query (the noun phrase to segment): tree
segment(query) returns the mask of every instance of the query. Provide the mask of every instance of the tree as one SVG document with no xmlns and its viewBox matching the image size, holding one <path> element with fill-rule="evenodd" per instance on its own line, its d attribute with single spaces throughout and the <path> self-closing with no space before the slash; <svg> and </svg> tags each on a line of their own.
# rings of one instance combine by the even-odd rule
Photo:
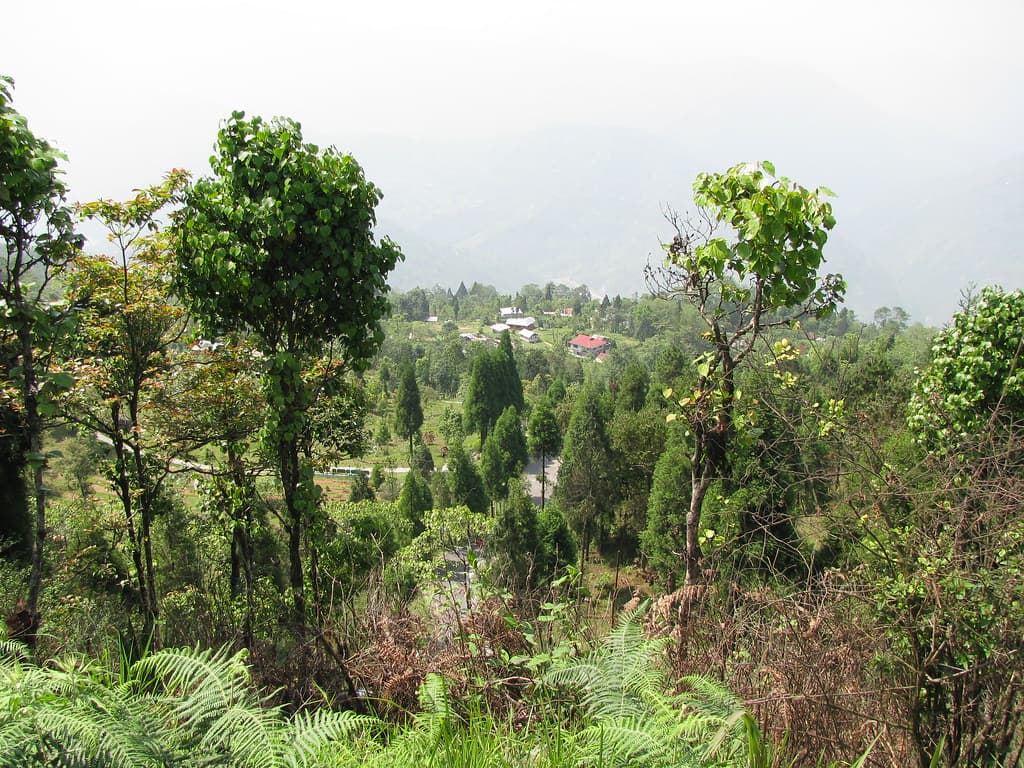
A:
<svg viewBox="0 0 1024 768">
<path fill-rule="evenodd" d="M 410 524 L 412 536 L 418 536 L 424 529 L 423 514 L 433 508 L 433 500 L 429 484 L 422 474 L 414 468 L 406 475 L 398 501 L 398 506 L 403 516 Z"/>
<path fill-rule="evenodd" d="M 685 563 L 680 556 L 685 551 L 686 535 L 686 511 L 689 506 L 690 487 L 689 448 L 677 432 L 670 440 L 656 465 L 648 504 L 647 523 L 641 537 L 641 546 L 650 566 L 656 573 L 669 592 L 676 587 L 677 577 L 685 577 Z"/>
<path fill-rule="evenodd" d="M 376 497 L 368 475 L 367 473 L 360 471 L 352 478 L 350 486 L 349 502 L 371 501 L 375 501 Z"/>
<path fill-rule="evenodd" d="M 465 450 L 461 442 L 451 444 L 448 459 L 448 478 L 453 502 L 457 505 L 463 505 L 475 513 L 482 513 L 486 512 L 489 502 L 479 471 Z"/>
<path fill-rule="evenodd" d="M 839 275 L 818 275 L 829 231 L 835 224 L 831 206 L 824 198 L 831 194 L 825 187 L 810 191 L 784 177 L 776 177 L 772 164 L 738 164 L 724 173 L 701 173 L 694 182 L 694 198 L 699 208 L 696 222 L 669 215 L 676 234 L 666 247 L 666 264 L 659 270 L 648 267 L 648 278 L 654 292 L 664 296 L 685 298 L 697 309 L 707 329 L 705 335 L 710 347 L 696 361 L 697 381 L 693 391 L 675 399 L 689 423 L 693 438 L 690 468 L 692 490 L 687 521 L 686 565 L 688 583 L 701 580 L 699 535 L 701 510 L 709 487 L 726 466 L 728 446 L 736 430 L 736 367 L 751 353 L 767 329 L 788 324 L 805 315 L 823 316 L 832 312 L 845 294 L 845 283 Z M 730 229 L 732 237 L 715 236 L 721 226 Z"/>
<path fill-rule="evenodd" d="M 518 488 L 508 488 L 508 501 L 497 518 L 494 530 L 487 544 L 492 565 L 504 585 L 518 592 L 524 592 L 536 584 L 540 575 L 539 567 L 544 559 L 541 552 L 542 543 L 538 517 L 538 510 L 520 483 Z"/>
<path fill-rule="evenodd" d="M 423 437 L 422 433 L 417 432 L 415 438 L 415 444 L 412 458 L 410 463 L 411 467 L 417 470 L 425 477 L 429 477 L 431 473 L 435 470 L 435 465 L 432 454 Z"/>
<path fill-rule="evenodd" d="M 422 425 L 424 420 L 419 391 L 414 368 L 411 364 L 406 364 L 402 370 L 396 399 L 394 427 L 397 434 L 409 441 L 410 462 L 413 454 L 413 439 Z"/>
<path fill-rule="evenodd" d="M 625 409 L 635 412 L 641 411 L 646 400 L 649 383 L 649 378 L 645 368 L 635 361 L 631 361 L 625 368 L 618 383 L 617 400 L 617 410 Z"/>
<path fill-rule="evenodd" d="M 498 353 L 502 366 L 502 382 L 501 386 L 502 410 L 509 405 L 513 406 L 517 412 L 523 411 L 524 405 L 522 382 L 519 376 L 509 331 L 504 331 L 499 342 Z"/>
<path fill-rule="evenodd" d="M 304 529 L 316 511 L 317 495 L 312 473 L 309 411 L 319 392 L 302 376 L 311 359 L 321 354 L 328 344 L 347 367 L 360 369 L 371 359 L 383 339 L 380 322 L 388 310 L 386 277 L 402 254 L 388 238 L 378 243 L 373 233 L 375 210 L 381 195 L 352 156 L 303 142 L 299 123 L 281 117 L 267 122 L 235 112 L 219 131 L 215 154 L 211 159 L 213 176 L 198 180 L 186 195 L 186 205 L 174 225 L 180 262 L 177 290 L 199 319 L 211 330 L 250 330 L 266 359 L 265 396 L 270 410 L 265 435 L 276 456 L 287 515 L 291 585 L 297 627 L 304 627 L 306 604 L 301 553 Z"/>
<path fill-rule="evenodd" d="M 431 378 L 434 385 L 442 394 L 448 397 L 454 397 L 458 392 L 465 360 L 461 344 L 458 339 L 453 339 L 443 345 L 432 360 L 431 371 Z"/>
<path fill-rule="evenodd" d="M 45 415 L 54 411 L 53 396 L 71 384 L 65 373 L 50 371 L 49 354 L 64 317 L 63 310 L 46 302 L 46 292 L 55 273 L 61 271 L 81 247 L 81 238 L 75 233 L 72 214 L 66 203 L 67 189 L 58 163 L 64 156 L 48 143 L 31 132 L 24 117 L 11 107 L 13 80 L 0 75 L 0 244 L 5 252 L 0 285 L 4 360 L 0 361 L 0 395 L 14 405 L 4 421 L 11 424 L 17 445 L 8 455 L 7 468 L 16 470 L 26 459 L 31 468 L 35 507 L 29 587 L 25 608 L 32 620 L 31 642 L 39 619 L 37 609 L 41 583 L 46 530 L 45 456 L 43 442 Z M 14 475 L 12 484 L 21 484 L 21 478 Z M 16 492 L 14 501 L 20 501 L 22 494 Z"/>
<path fill-rule="evenodd" d="M 957 442 L 984 429 L 1020 421 L 1024 412 L 1024 291 L 1003 291 L 997 288 L 985 287 L 973 305 L 966 306 L 954 315 L 951 325 L 940 333 L 933 343 L 933 359 L 918 380 L 911 400 L 909 422 L 918 439 L 930 448 L 943 451 L 955 446 Z"/>
<path fill-rule="evenodd" d="M 485 442 L 488 433 L 503 409 L 499 394 L 501 386 L 502 364 L 499 358 L 491 351 L 485 351 L 478 354 L 473 360 L 464 402 L 464 423 L 467 431 L 476 431 L 480 433 L 481 443 Z"/>
<path fill-rule="evenodd" d="M 481 469 L 485 487 L 492 501 L 503 499 L 508 495 L 510 482 L 521 474 L 528 460 L 526 441 L 522 431 L 522 426 L 515 408 L 509 405 L 497 421 L 493 430 L 484 444 L 481 454 Z"/>
<path fill-rule="evenodd" d="M 473 362 L 464 404 L 466 429 L 480 432 L 482 445 L 486 440 L 487 435 L 505 408 L 511 405 L 519 412 L 524 406 L 522 384 L 517 371 L 510 335 L 505 331 L 497 349 L 484 351 L 478 354 Z"/>
<path fill-rule="evenodd" d="M 545 503 L 546 465 L 547 458 L 558 453 L 562 444 L 562 434 L 553 409 L 549 400 L 545 397 L 540 400 L 531 412 L 528 424 L 528 448 L 534 454 L 539 454 L 541 459 L 541 507 L 543 510 Z"/>
<path fill-rule="evenodd" d="M 151 531 L 156 516 L 167 509 L 168 500 L 164 487 L 172 458 L 202 444 L 207 438 L 173 440 L 154 426 L 153 399 L 167 383 L 172 345 L 179 341 L 188 323 L 183 309 L 171 300 L 170 286 L 175 260 L 165 233 L 160 231 L 156 220 L 162 210 L 175 201 L 189 178 L 184 171 L 171 171 L 162 183 L 140 190 L 134 198 L 124 202 L 102 200 L 80 205 L 82 214 L 98 221 L 107 229 L 118 251 L 114 260 L 103 256 L 79 256 L 69 276 L 69 297 L 78 308 L 76 335 L 70 342 L 69 359 L 76 382 L 64 406 L 64 415 L 88 433 L 101 433 L 112 446 L 115 459 L 109 475 L 124 514 L 138 597 L 143 615 L 145 641 L 159 645 L 158 627 L 159 611 Z"/>
<path fill-rule="evenodd" d="M 607 531 L 614 503 L 615 491 L 614 482 L 615 460 L 605 426 L 605 421 L 599 397 L 595 390 L 588 386 L 579 394 L 572 411 L 566 436 L 556 491 L 556 496 L 580 542 L 581 563 L 589 557 L 590 546 L 595 536 L 601 536 Z"/>
</svg>

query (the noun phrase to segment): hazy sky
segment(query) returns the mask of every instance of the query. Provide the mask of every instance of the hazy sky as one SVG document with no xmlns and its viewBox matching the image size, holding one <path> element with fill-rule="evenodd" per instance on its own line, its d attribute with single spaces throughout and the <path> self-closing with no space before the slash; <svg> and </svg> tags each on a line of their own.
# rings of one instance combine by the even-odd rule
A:
<svg viewBox="0 0 1024 768">
<path fill-rule="evenodd" d="M 6 2 L 0 71 L 16 78 L 14 103 L 36 133 L 50 139 L 69 155 L 68 174 L 74 198 L 123 197 L 133 188 L 153 182 L 172 166 L 203 174 L 218 125 L 234 108 L 268 116 L 282 113 L 302 121 L 307 138 L 347 150 L 375 135 L 430 141 L 476 141 L 513 136 L 557 124 L 615 126 L 671 137 L 706 146 L 710 162 L 780 157 L 761 151 L 764 136 L 781 136 L 819 103 L 841 104 L 850 132 L 838 138 L 790 136 L 791 144 L 808 152 L 794 163 L 815 175 L 829 153 L 842 154 L 861 132 L 867 137 L 854 166 L 878 143 L 880 153 L 931 152 L 965 166 L 976 151 L 1017 141 L 1024 114 L 1024 57 L 1019 37 L 1024 26 L 1024 4 L 1017 0 L 964 3 L 939 0 L 840 2 L 777 0 L 705 2 L 469 2 L 382 0 L 371 2 L 196 2 L 50 2 Z M 825 167 L 808 184 L 838 184 Z"/>
<path fill-rule="evenodd" d="M 350 135 L 382 133 L 420 137 L 475 137 L 515 133 L 549 123 L 611 123 L 671 132 L 675 123 L 727 119 L 741 113 L 743 96 L 757 95 L 759 104 L 775 90 L 788 95 L 803 82 L 816 89 L 828 84 L 899 122 L 919 123 L 942 135 L 1000 139 L 1020 126 L 1023 58 L 1019 36 L 1024 24 L 1024 2 L 789 2 L 516 2 L 217 2 L 35 2 L 6 3 L 0 71 L 16 77 L 15 104 L 34 128 L 68 152 L 75 191 L 82 196 L 121 195 L 177 164 L 201 172 L 219 121 L 234 109 L 296 117 L 314 139 L 343 147 Z"/>
</svg>

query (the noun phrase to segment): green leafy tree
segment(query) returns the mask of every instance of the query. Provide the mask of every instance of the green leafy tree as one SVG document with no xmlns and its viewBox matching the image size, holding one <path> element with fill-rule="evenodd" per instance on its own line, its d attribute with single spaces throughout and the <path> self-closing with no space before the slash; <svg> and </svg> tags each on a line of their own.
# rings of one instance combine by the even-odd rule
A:
<svg viewBox="0 0 1024 768">
<path fill-rule="evenodd" d="M 368 474 L 364 472 L 358 472 L 353 478 L 350 484 L 349 502 L 371 501 L 375 501 L 376 497 L 372 486 Z"/>
<path fill-rule="evenodd" d="M 558 423 L 557 418 L 549 400 L 545 397 L 540 400 L 531 412 L 527 430 L 528 436 L 528 447 L 531 452 L 540 456 L 541 460 L 541 509 L 545 507 L 546 473 L 546 467 L 547 459 L 560 451 L 562 444 L 562 433 Z"/>
<path fill-rule="evenodd" d="M 625 409 L 636 412 L 642 409 L 646 400 L 649 383 L 649 377 L 646 370 L 639 362 L 633 361 L 626 366 L 618 383 L 616 397 L 617 409 L 621 410 Z"/>
<path fill-rule="evenodd" d="M 478 514 L 486 512 L 489 502 L 483 481 L 477 468 L 470 457 L 466 452 L 461 442 L 450 445 L 448 460 L 448 479 L 451 492 L 452 500 L 456 505 L 464 505 L 471 511 Z"/>
<path fill-rule="evenodd" d="M 264 385 L 269 412 L 264 434 L 276 457 L 286 510 L 290 565 L 290 580 L 296 619 L 300 628 L 305 624 L 306 603 L 302 559 L 303 532 L 316 512 L 318 494 L 313 481 L 309 413 L 317 394 L 302 374 L 329 344 L 349 367 L 363 368 L 383 341 L 380 321 L 388 310 L 386 277 L 402 254 L 388 238 L 378 243 L 374 235 L 375 209 L 381 196 L 352 156 L 304 142 L 299 124 L 283 117 L 268 122 L 236 112 L 220 129 L 212 162 L 213 175 L 195 182 L 175 226 L 180 265 L 177 287 L 184 300 L 209 329 L 249 330 L 268 362 Z"/>
<path fill-rule="evenodd" d="M 606 430 L 604 415 L 598 394 L 592 387 L 587 387 L 578 395 L 571 414 L 559 471 L 556 496 L 580 542 L 581 563 L 587 560 L 593 540 L 607 533 L 615 500 L 615 459 Z"/>
<path fill-rule="evenodd" d="M 502 333 L 497 352 L 502 365 L 502 375 L 501 396 L 503 405 L 502 410 L 509 405 L 513 406 L 520 413 L 524 407 L 524 400 L 522 382 L 519 376 L 509 330 Z"/>
<path fill-rule="evenodd" d="M 424 440 L 422 433 L 417 432 L 415 439 L 415 445 L 411 463 L 411 467 L 417 470 L 425 477 L 429 477 L 431 473 L 435 470 L 435 465 L 433 457 L 429 448 Z"/>
<path fill-rule="evenodd" d="M 511 481 L 520 475 L 528 460 L 526 441 L 516 409 L 510 404 L 499 418 L 483 446 L 481 454 L 481 470 L 486 490 L 492 501 L 503 499 L 508 495 Z"/>
<path fill-rule="evenodd" d="M 396 400 L 394 425 L 396 433 L 401 437 L 409 441 L 409 453 L 411 462 L 414 448 L 414 438 L 424 421 L 419 389 L 416 378 L 414 366 L 406 364 L 402 370 Z"/>
<path fill-rule="evenodd" d="M 433 508 L 433 500 L 429 483 L 418 470 L 413 469 L 406 475 L 398 501 L 398 506 L 404 518 L 409 522 L 413 536 L 419 535 L 424 529 L 423 514 Z"/>
<path fill-rule="evenodd" d="M 729 444 L 736 432 L 736 368 L 754 351 L 757 341 L 772 327 L 789 324 L 799 317 L 827 315 L 834 310 L 846 291 L 841 276 L 819 274 L 828 233 L 835 223 L 825 187 L 812 191 L 776 175 L 771 163 L 736 165 L 724 173 L 701 173 L 694 183 L 694 200 L 700 208 L 696 222 L 672 215 L 676 235 L 666 247 L 667 259 L 662 270 L 648 269 L 648 278 L 654 291 L 664 296 L 684 298 L 696 308 L 704 324 L 709 349 L 696 360 L 697 382 L 691 393 L 671 393 L 690 426 L 692 435 L 690 508 L 687 517 L 686 565 L 689 582 L 701 581 L 700 514 L 709 488 L 726 467 Z M 721 227 L 727 228 L 729 236 L 718 235 Z"/>
<path fill-rule="evenodd" d="M 669 591 L 673 591 L 679 581 L 685 578 L 685 562 L 680 555 L 685 551 L 686 535 L 686 511 L 689 507 L 690 485 L 689 448 L 682 435 L 675 434 L 657 461 L 648 505 L 646 526 L 641 536 L 641 548 L 649 564 Z"/>
<path fill-rule="evenodd" d="M 909 423 L 918 438 L 928 446 L 940 450 L 947 450 L 963 439 L 985 428 L 1020 421 L 1024 412 L 1024 290 L 1007 291 L 987 286 L 974 303 L 955 314 L 951 324 L 935 338 L 932 360 L 918 380 L 910 405 Z"/>
<path fill-rule="evenodd" d="M 664 411 L 649 405 L 636 412 L 629 407 L 618 407 L 608 424 L 608 432 L 616 462 L 616 475 L 615 544 L 619 550 L 628 554 L 636 551 L 640 535 L 646 524 L 648 503 L 655 466 L 664 450 L 667 429 Z M 617 403 L 622 406 L 622 400 L 618 397 Z"/>
<path fill-rule="evenodd" d="M 157 224 L 161 210 L 175 201 L 189 178 L 184 171 L 172 171 L 162 183 L 143 190 L 126 202 L 103 200 L 80 205 L 81 213 L 104 225 L 118 251 L 114 260 L 103 256 L 78 257 L 69 276 L 69 297 L 79 309 L 77 330 L 67 352 L 76 382 L 64 405 L 64 415 L 88 433 L 100 433 L 112 445 L 115 459 L 108 473 L 124 514 L 130 552 L 135 571 L 135 588 L 143 616 L 145 638 L 159 644 L 158 626 L 159 612 L 152 530 L 156 516 L 167 510 L 169 501 L 164 485 L 173 459 L 206 442 L 206 436 L 172 436 L 162 431 L 155 422 L 155 398 L 169 382 L 172 348 L 181 338 L 188 324 L 183 309 L 173 301 L 169 290 L 175 262 L 169 241 Z"/>
<path fill-rule="evenodd" d="M 497 349 L 483 351 L 474 358 L 464 401 L 465 425 L 468 430 L 479 432 L 482 445 L 486 440 L 488 434 L 503 411 L 510 405 L 520 412 L 524 406 L 522 384 L 517 370 L 509 334 L 505 331 Z"/>
<path fill-rule="evenodd" d="M 497 518 L 494 530 L 488 542 L 488 549 L 495 576 L 503 585 L 521 593 L 536 585 L 541 574 L 540 567 L 543 563 L 542 542 L 538 518 L 538 510 L 521 485 L 508 491 L 508 503 L 504 505 Z"/>
<path fill-rule="evenodd" d="M 205 445 L 202 462 L 206 466 L 200 488 L 202 495 L 202 519 L 215 520 L 227 541 L 230 555 L 230 595 L 244 603 L 243 645 L 253 647 L 257 605 L 257 574 L 259 542 L 267 530 L 266 519 L 270 511 L 257 486 L 257 479 L 270 468 L 268 457 L 259 448 L 259 434 L 263 424 L 264 409 L 261 403 L 260 372 L 253 364 L 252 347 L 242 339 L 234 338 L 214 349 L 198 349 L 178 359 L 172 375 L 162 379 L 160 387 L 153 388 L 151 407 L 146 409 L 156 428 L 180 454 L 193 446 Z"/>
<path fill-rule="evenodd" d="M 465 360 L 461 344 L 456 338 L 443 345 L 432 359 L 431 372 L 431 381 L 438 391 L 447 397 L 454 397 L 458 392 L 461 380 L 461 375 L 465 364 Z"/>
<path fill-rule="evenodd" d="M 25 607 L 37 625 L 46 531 L 46 491 L 44 480 L 46 457 L 43 449 L 44 419 L 54 411 L 54 396 L 71 384 L 66 373 L 50 371 L 50 353 L 66 316 L 62 309 L 48 302 L 46 294 L 52 277 L 64 268 L 81 246 L 66 199 L 67 190 L 58 164 L 64 155 L 29 130 L 26 119 L 11 106 L 13 80 L 0 75 L 0 248 L 4 249 L 0 291 L 0 351 L 0 399 L 12 403 L 4 420 L 13 426 L 14 450 L 7 450 L 6 472 L 12 487 L 22 485 L 17 470 L 26 459 L 31 469 L 35 505 L 29 588 Z M 15 492 L 13 501 L 19 502 L 23 495 Z"/>
</svg>

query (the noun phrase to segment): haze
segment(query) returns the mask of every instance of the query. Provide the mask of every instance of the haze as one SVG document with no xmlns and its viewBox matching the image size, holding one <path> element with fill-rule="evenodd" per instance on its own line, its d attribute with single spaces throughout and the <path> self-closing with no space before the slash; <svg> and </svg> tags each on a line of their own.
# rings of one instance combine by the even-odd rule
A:
<svg viewBox="0 0 1024 768">
<path fill-rule="evenodd" d="M 399 241 L 408 257 L 391 281 L 400 288 L 478 280 L 511 292 L 524 283 L 554 280 L 588 284 L 596 294 L 643 291 L 642 269 L 667 235 L 663 207 L 687 208 L 693 175 L 744 160 L 771 159 L 782 173 L 807 186 L 826 185 L 835 191 L 838 224 L 827 250 L 829 269 L 844 272 L 850 284 L 848 305 L 864 317 L 881 305 L 901 305 L 921 322 L 944 323 L 968 283 L 1024 286 L 1017 245 L 1023 239 L 1020 134 L 1024 64 L 1016 38 L 1024 20 L 1020 3 L 871 2 L 583 3 L 376 2 L 202 3 L 17 3 L 5 8 L 0 71 L 15 78 L 14 104 L 35 131 L 64 149 L 74 199 L 121 198 L 176 166 L 203 175 L 219 122 L 234 109 L 301 120 L 307 139 L 353 152 L 385 194 L 379 228 Z"/>
</svg>

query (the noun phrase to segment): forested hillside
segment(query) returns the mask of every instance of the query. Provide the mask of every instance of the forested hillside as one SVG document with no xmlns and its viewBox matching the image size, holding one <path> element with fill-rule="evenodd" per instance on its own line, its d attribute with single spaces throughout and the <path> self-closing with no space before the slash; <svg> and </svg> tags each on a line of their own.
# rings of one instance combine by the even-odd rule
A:
<svg viewBox="0 0 1024 768">
<path fill-rule="evenodd" d="M 500 293 L 467 262 L 462 283 L 392 291 L 387 280 L 404 253 L 375 226 L 381 194 L 354 157 L 304 141 L 298 122 L 233 114 L 221 125 L 210 170 L 143 180 L 131 199 L 72 203 L 62 178 L 63 157 L 12 106 L 12 81 L 0 79 L 0 232 L 5 259 L 0 287 L 0 611 L 0 765 L 1018 766 L 1024 763 L 1022 440 L 1024 293 L 993 287 L 968 290 L 946 329 L 923 327 L 898 306 L 861 318 L 842 306 L 848 283 L 826 262 L 829 238 L 840 229 L 827 188 L 807 189 L 763 161 L 698 175 L 692 211 L 667 212 L 664 251 L 643 275 L 644 293 L 592 295 L 585 274 Z M 89 253 L 77 231 L 85 219 L 111 235 L 107 253 Z"/>
</svg>

